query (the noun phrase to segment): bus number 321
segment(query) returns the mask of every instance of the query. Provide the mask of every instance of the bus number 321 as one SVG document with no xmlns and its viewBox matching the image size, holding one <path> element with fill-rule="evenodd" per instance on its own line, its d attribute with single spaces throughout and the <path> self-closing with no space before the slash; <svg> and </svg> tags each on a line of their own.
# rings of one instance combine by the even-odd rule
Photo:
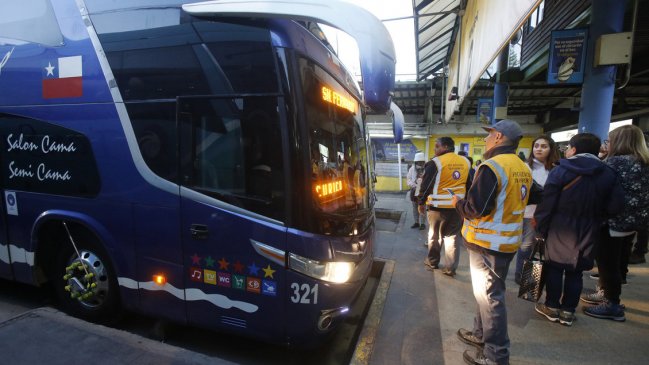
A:
<svg viewBox="0 0 649 365">
<path fill-rule="evenodd" d="M 304 283 L 301 286 L 297 283 L 292 283 L 291 286 L 293 293 L 290 298 L 293 303 L 310 304 L 317 304 L 318 298 L 318 284 L 314 284 L 311 288 L 308 284 Z M 309 297 L 312 297 L 312 302 L 311 300 Z"/>
</svg>

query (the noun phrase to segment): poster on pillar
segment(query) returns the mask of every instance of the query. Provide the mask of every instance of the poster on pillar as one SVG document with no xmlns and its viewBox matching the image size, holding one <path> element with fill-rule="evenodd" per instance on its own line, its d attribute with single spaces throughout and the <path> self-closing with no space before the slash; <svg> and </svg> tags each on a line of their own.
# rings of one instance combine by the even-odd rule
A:
<svg viewBox="0 0 649 365">
<path fill-rule="evenodd" d="M 565 30 L 556 30 L 552 32 L 548 65 L 547 84 L 579 84 L 583 83 L 588 33 L 587 29 L 569 29 Z"/>
<path fill-rule="evenodd" d="M 479 123 L 488 125 L 491 124 L 493 112 L 493 100 L 490 98 L 479 98 L 477 108 L 477 122 Z"/>
</svg>

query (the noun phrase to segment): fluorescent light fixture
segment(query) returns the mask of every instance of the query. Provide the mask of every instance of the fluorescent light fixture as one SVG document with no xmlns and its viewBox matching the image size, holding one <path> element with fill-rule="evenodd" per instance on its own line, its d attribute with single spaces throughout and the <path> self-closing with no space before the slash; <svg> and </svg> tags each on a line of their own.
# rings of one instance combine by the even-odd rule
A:
<svg viewBox="0 0 649 365">
<path fill-rule="evenodd" d="M 578 133 L 578 129 L 571 129 L 571 130 L 556 132 L 551 134 L 551 138 L 556 142 L 565 142 L 570 140 L 570 138 Z M 623 120 L 615 122 L 611 122 L 609 128 L 609 132 L 619 127 L 624 125 L 628 125 L 632 124 L 632 119 Z"/>
</svg>

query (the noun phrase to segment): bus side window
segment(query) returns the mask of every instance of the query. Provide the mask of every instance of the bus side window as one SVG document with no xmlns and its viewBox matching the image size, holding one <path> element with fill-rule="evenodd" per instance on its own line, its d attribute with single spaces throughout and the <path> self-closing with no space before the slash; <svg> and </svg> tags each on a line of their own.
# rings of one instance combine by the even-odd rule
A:
<svg viewBox="0 0 649 365">
<path fill-rule="evenodd" d="M 129 103 L 125 104 L 128 111 L 141 154 L 148 167 L 157 175 L 165 179 L 173 182 L 177 182 L 177 165 L 176 161 L 177 141 L 177 134 L 175 124 L 175 103 L 158 103 L 154 104 L 142 102 L 143 103 Z"/>
<path fill-rule="evenodd" d="M 283 175 L 282 150 L 276 97 L 255 97 L 236 98 L 186 98 L 181 101 L 181 163 L 183 170 L 182 184 L 197 191 L 251 211 L 280 220 L 284 220 L 284 204 L 283 181 L 274 177 Z M 190 154 L 192 163 L 188 165 L 182 157 Z"/>
</svg>

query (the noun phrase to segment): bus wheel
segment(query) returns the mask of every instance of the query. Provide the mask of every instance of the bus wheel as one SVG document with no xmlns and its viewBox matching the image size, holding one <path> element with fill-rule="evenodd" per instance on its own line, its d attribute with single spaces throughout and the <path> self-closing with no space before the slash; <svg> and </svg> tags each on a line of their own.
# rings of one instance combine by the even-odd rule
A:
<svg viewBox="0 0 649 365">
<path fill-rule="evenodd" d="M 69 314 L 94 322 L 109 323 L 117 320 L 119 309 L 118 287 L 115 274 L 107 255 L 99 245 L 89 242 L 77 242 L 78 256 L 71 244 L 64 244 L 64 248 L 59 253 L 56 272 L 56 292 L 62 309 Z"/>
</svg>

